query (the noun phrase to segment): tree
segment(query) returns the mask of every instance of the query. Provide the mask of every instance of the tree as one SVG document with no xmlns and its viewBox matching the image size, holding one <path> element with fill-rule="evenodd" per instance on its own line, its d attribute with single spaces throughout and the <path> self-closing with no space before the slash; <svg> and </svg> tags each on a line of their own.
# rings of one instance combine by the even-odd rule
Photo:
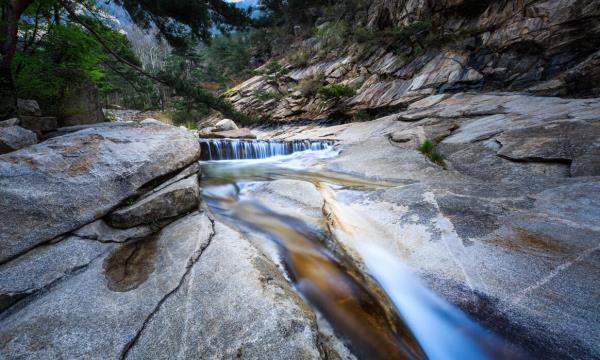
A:
<svg viewBox="0 0 600 360">
<path fill-rule="evenodd" d="M 12 75 L 12 62 L 16 49 L 18 33 L 18 22 L 22 14 L 34 0 L 2 0 L 0 8 L 0 99 L 0 119 L 8 118 L 17 114 L 17 101 L 15 88 Z"/>
<path fill-rule="evenodd" d="M 126 0 L 113 0 L 127 11 L 135 22 L 144 27 L 156 26 L 162 35 L 174 46 L 179 48 L 187 46 L 187 39 L 209 42 L 211 37 L 211 29 L 218 28 L 225 31 L 246 26 L 250 21 L 249 12 L 240 10 L 233 5 L 222 0 L 144 0 L 140 1 Z M 19 20 L 23 14 L 35 1 L 31 0 L 0 0 L 0 39 L 1 49 L 0 76 L 0 119 L 16 115 L 16 94 L 12 71 L 13 60 L 17 45 Z M 88 30 L 114 58 L 147 75 L 140 66 L 128 61 L 112 50 L 108 44 L 90 21 L 88 16 L 80 15 L 83 13 L 94 13 L 96 1 L 92 0 L 37 0 L 56 5 L 56 13 L 66 10 L 70 20 L 78 23 Z M 164 79 L 153 77 L 158 81 L 164 81 Z M 222 102 L 212 101 L 217 105 Z M 56 21 L 60 20 L 59 14 Z"/>
</svg>

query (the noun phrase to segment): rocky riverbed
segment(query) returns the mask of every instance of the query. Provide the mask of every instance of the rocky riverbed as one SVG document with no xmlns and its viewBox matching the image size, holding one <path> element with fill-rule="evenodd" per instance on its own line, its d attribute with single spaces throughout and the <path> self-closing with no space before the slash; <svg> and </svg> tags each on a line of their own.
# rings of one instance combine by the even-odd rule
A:
<svg viewBox="0 0 600 360">
<path fill-rule="evenodd" d="M 325 234 L 321 246 L 341 260 L 373 295 L 381 281 L 364 252 L 364 245 L 376 246 L 424 280 L 426 286 L 510 343 L 511 351 L 547 358 L 597 358 L 600 317 L 600 164 L 600 101 L 538 97 L 504 93 L 462 94 L 428 96 L 405 109 L 373 121 L 330 126 L 306 125 L 253 130 L 260 138 L 332 140 L 338 155 L 320 159 L 304 171 L 287 177 L 265 177 L 244 192 L 284 218 L 296 218 Z M 196 163 L 202 155 L 198 139 L 186 130 L 148 120 L 138 123 L 109 123 L 61 130 L 59 136 L 0 156 L 0 348 L 1 358 L 351 358 L 361 354 L 314 306 L 270 248 L 256 239 L 262 237 L 222 217 L 202 199 L 214 178 Z M 435 162 L 416 149 L 428 138 L 440 156 Z"/>
</svg>

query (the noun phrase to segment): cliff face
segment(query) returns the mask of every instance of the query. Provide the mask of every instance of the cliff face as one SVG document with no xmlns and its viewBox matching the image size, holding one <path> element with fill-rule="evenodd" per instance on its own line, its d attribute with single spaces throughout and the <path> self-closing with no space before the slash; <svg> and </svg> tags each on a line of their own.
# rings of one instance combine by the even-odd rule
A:
<svg viewBox="0 0 600 360">
<path fill-rule="evenodd" d="M 332 45 L 317 36 L 306 39 L 298 39 L 282 63 L 285 71 L 256 76 L 230 91 L 228 98 L 238 109 L 270 117 L 277 122 L 300 118 L 321 118 L 335 114 L 345 118 L 367 109 L 372 115 L 402 107 L 432 94 L 465 91 L 515 91 L 545 96 L 588 97 L 600 95 L 600 0 L 498 1 L 444 0 L 377 0 L 346 17 L 355 34 L 358 27 L 369 32 L 370 38 L 362 42 L 349 39 L 342 45 Z M 315 89 L 329 84 L 345 84 L 357 90 L 354 96 L 327 98 L 316 95 Z M 384 36 L 392 31 L 403 34 L 403 41 L 385 41 Z M 306 58 L 302 61 L 295 60 L 299 52 Z"/>
</svg>

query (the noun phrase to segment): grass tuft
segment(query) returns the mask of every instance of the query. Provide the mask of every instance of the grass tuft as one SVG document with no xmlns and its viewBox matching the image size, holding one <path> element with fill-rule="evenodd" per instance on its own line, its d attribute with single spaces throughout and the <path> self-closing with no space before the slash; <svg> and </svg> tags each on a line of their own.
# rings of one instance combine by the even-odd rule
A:
<svg viewBox="0 0 600 360">
<path fill-rule="evenodd" d="M 433 162 L 445 168 L 445 164 L 444 157 L 437 151 L 436 146 L 431 140 L 427 139 L 416 149 L 429 158 Z"/>
</svg>

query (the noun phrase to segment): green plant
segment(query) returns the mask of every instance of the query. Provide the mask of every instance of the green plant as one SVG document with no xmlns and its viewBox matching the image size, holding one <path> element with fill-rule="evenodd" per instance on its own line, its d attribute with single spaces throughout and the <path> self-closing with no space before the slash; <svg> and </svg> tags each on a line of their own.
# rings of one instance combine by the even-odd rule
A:
<svg viewBox="0 0 600 360">
<path fill-rule="evenodd" d="M 359 110 L 359 111 L 353 114 L 352 117 L 352 121 L 357 122 L 363 122 L 370 121 L 374 118 L 373 117 L 368 111 L 364 110 Z"/>
<path fill-rule="evenodd" d="M 316 95 L 321 87 L 325 79 L 322 74 L 315 74 L 302 79 L 299 84 L 298 87 L 302 94 L 306 97 L 311 97 Z"/>
<path fill-rule="evenodd" d="M 352 96 L 356 94 L 355 89 L 347 85 L 341 84 L 332 84 L 321 87 L 318 91 L 319 95 L 326 99 L 330 99 L 346 97 Z"/>
<path fill-rule="evenodd" d="M 359 26 L 361 27 L 356 27 L 353 31 L 352 36 L 353 40 L 358 43 L 364 43 L 372 41 L 377 38 L 377 34 L 376 32 L 365 27 Z"/>
<path fill-rule="evenodd" d="M 444 157 L 437 151 L 436 146 L 431 140 L 425 139 L 417 149 L 419 151 L 425 155 L 433 162 L 441 166 L 445 167 Z"/>
<path fill-rule="evenodd" d="M 272 91 L 258 90 L 253 93 L 253 96 L 262 101 L 267 101 L 278 98 L 281 96 L 280 94 Z"/>
<path fill-rule="evenodd" d="M 326 47 L 333 48 L 340 46 L 346 41 L 347 36 L 350 32 L 350 28 L 345 21 L 333 21 L 323 25 L 317 29 L 317 37 Z"/>
<path fill-rule="evenodd" d="M 309 51 L 303 48 L 301 48 L 297 50 L 290 56 L 289 61 L 292 66 L 301 67 L 308 65 L 310 60 L 310 56 Z"/>
</svg>

